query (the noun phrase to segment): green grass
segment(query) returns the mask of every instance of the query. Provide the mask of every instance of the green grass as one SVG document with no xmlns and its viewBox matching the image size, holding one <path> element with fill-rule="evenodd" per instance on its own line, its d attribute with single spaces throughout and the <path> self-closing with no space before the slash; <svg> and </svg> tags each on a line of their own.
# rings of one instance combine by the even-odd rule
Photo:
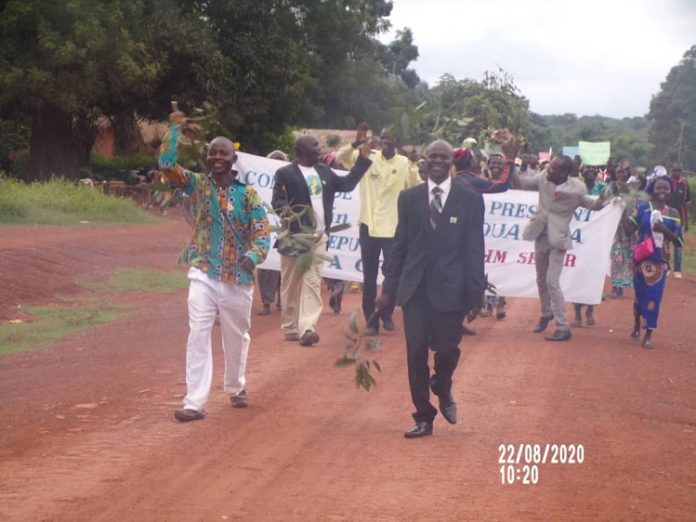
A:
<svg viewBox="0 0 696 522">
<path fill-rule="evenodd" d="M 169 271 L 149 269 L 118 269 L 110 274 L 108 278 L 104 281 L 97 281 L 93 279 L 86 279 L 81 282 L 81 285 L 93 291 L 114 292 L 126 292 L 133 291 L 163 293 L 188 287 L 188 280 L 184 272 L 178 271 Z"/>
<path fill-rule="evenodd" d="M 42 347 L 54 341 L 114 320 L 124 315 L 127 309 L 106 304 L 95 304 L 86 306 L 82 303 L 79 307 L 71 306 L 31 307 L 25 310 L 34 317 L 34 321 L 17 324 L 0 324 L 0 355 L 18 352 Z"/>
<path fill-rule="evenodd" d="M 44 347 L 50 343 L 74 334 L 120 318 L 130 313 L 133 309 L 114 305 L 109 301 L 113 294 L 138 291 L 153 293 L 163 293 L 188 287 L 188 281 L 185 274 L 179 271 L 171 271 L 148 269 L 120 269 L 111 273 L 106 280 L 100 281 L 90 279 L 81 281 L 82 286 L 95 292 L 91 296 L 69 297 L 61 299 L 62 304 L 48 307 L 30 307 L 23 310 L 32 316 L 33 321 L 17 324 L 0 324 L 0 355 Z"/>
<path fill-rule="evenodd" d="M 696 229 L 692 228 L 691 227 L 685 237 L 685 245 L 682 254 L 682 270 L 692 275 L 696 275 Z"/>
<path fill-rule="evenodd" d="M 682 266 L 682 270 L 696 276 L 696 177 L 690 175 L 687 179 L 689 185 L 692 201 L 688 209 L 689 230 L 685 236 L 685 244 L 683 249 Z"/>
<path fill-rule="evenodd" d="M 55 180 L 50 182 L 26 184 L 12 179 L 0 180 L 0 224 L 16 225 L 21 224 L 79 225 L 81 221 L 87 221 L 91 224 L 131 224 L 158 223 L 156 219 L 129 200 L 103 194 L 100 190 L 62 180 Z"/>
</svg>

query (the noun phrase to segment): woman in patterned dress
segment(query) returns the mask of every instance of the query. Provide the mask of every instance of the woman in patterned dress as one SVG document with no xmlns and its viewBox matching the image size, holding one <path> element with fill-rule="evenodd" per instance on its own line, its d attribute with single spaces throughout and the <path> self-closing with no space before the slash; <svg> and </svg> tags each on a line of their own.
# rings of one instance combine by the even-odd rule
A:
<svg viewBox="0 0 696 522">
<path fill-rule="evenodd" d="M 625 290 L 633 287 L 633 255 L 632 251 L 633 241 L 633 234 L 628 234 L 621 222 L 617 228 L 610 252 L 610 262 L 611 291 L 609 298 L 613 299 L 622 297 Z M 612 185 L 612 191 L 615 195 L 627 197 L 630 193 L 628 182 L 630 171 L 623 168 L 619 167 L 615 174 L 616 180 Z M 631 212 L 636 202 L 634 197 L 629 196 L 630 200 L 627 207 L 627 211 Z"/>
<path fill-rule="evenodd" d="M 650 201 L 639 203 L 627 223 L 628 230 L 637 233 L 636 245 L 648 239 L 653 241 L 654 251 L 643 259 L 634 261 L 634 284 L 635 290 L 634 313 L 634 327 L 630 337 L 640 338 L 641 316 L 645 321 L 645 335 L 641 345 L 645 348 L 652 348 L 651 333 L 657 327 L 660 305 L 669 268 L 669 243 L 679 244 L 681 240 L 681 225 L 678 211 L 666 205 L 671 192 L 671 184 L 667 178 L 656 180 Z"/>
</svg>

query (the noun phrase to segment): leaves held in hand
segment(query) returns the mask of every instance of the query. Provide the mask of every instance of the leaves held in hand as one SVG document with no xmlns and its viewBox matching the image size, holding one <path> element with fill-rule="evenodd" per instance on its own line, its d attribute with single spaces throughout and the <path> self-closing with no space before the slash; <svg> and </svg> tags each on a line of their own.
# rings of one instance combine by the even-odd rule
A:
<svg viewBox="0 0 696 522">
<path fill-rule="evenodd" d="M 377 359 L 369 357 L 376 350 L 381 350 L 382 346 L 380 341 L 376 339 L 366 339 L 365 331 L 360 331 L 358 324 L 358 312 L 354 311 L 350 316 L 348 322 L 349 332 L 345 332 L 345 336 L 348 341 L 341 356 L 335 362 L 336 367 L 355 366 L 355 376 L 354 381 L 358 388 L 364 388 L 367 392 L 376 385 L 376 381 L 371 373 L 371 369 L 374 368 L 381 373 L 381 366 Z"/>
<path fill-rule="evenodd" d="M 302 273 L 306 272 L 314 263 L 331 262 L 332 258 L 326 255 L 313 252 L 314 247 L 321 237 L 312 226 L 303 225 L 301 219 L 303 215 L 311 213 L 312 209 L 307 205 L 297 205 L 293 207 L 286 207 L 279 213 L 265 203 L 266 212 L 277 217 L 278 224 L 271 229 L 277 233 L 278 250 L 282 255 L 296 256 L 299 267 Z M 327 233 L 336 233 L 349 229 L 352 225 L 348 223 L 343 223 L 329 228 Z"/>
</svg>

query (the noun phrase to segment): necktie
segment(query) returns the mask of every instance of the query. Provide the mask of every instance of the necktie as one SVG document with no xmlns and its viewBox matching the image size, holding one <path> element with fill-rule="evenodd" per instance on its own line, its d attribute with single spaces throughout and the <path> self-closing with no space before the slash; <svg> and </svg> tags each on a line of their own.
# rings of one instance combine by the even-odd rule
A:
<svg viewBox="0 0 696 522">
<path fill-rule="evenodd" d="M 433 229 L 436 229 L 443 207 L 440 194 L 443 192 L 441 188 L 436 186 L 432 190 L 433 197 L 430 204 L 430 224 Z"/>
</svg>

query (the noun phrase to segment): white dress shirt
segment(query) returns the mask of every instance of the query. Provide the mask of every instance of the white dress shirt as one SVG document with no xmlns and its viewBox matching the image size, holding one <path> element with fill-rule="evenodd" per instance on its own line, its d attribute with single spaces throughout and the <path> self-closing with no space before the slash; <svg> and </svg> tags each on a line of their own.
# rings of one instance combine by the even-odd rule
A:
<svg viewBox="0 0 696 522">
<path fill-rule="evenodd" d="M 434 197 L 432 191 L 434 187 L 439 187 L 441 191 L 440 198 L 442 203 L 442 207 L 444 208 L 448 196 L 451 189 L 451 177 L 447 176 L 445 180 L 440 183 L 439 185 L 435 183 L 429 178 L 427 179 L 429 198 L 429 204 L 432 204 L 433 198 Z"/>
</svg>

